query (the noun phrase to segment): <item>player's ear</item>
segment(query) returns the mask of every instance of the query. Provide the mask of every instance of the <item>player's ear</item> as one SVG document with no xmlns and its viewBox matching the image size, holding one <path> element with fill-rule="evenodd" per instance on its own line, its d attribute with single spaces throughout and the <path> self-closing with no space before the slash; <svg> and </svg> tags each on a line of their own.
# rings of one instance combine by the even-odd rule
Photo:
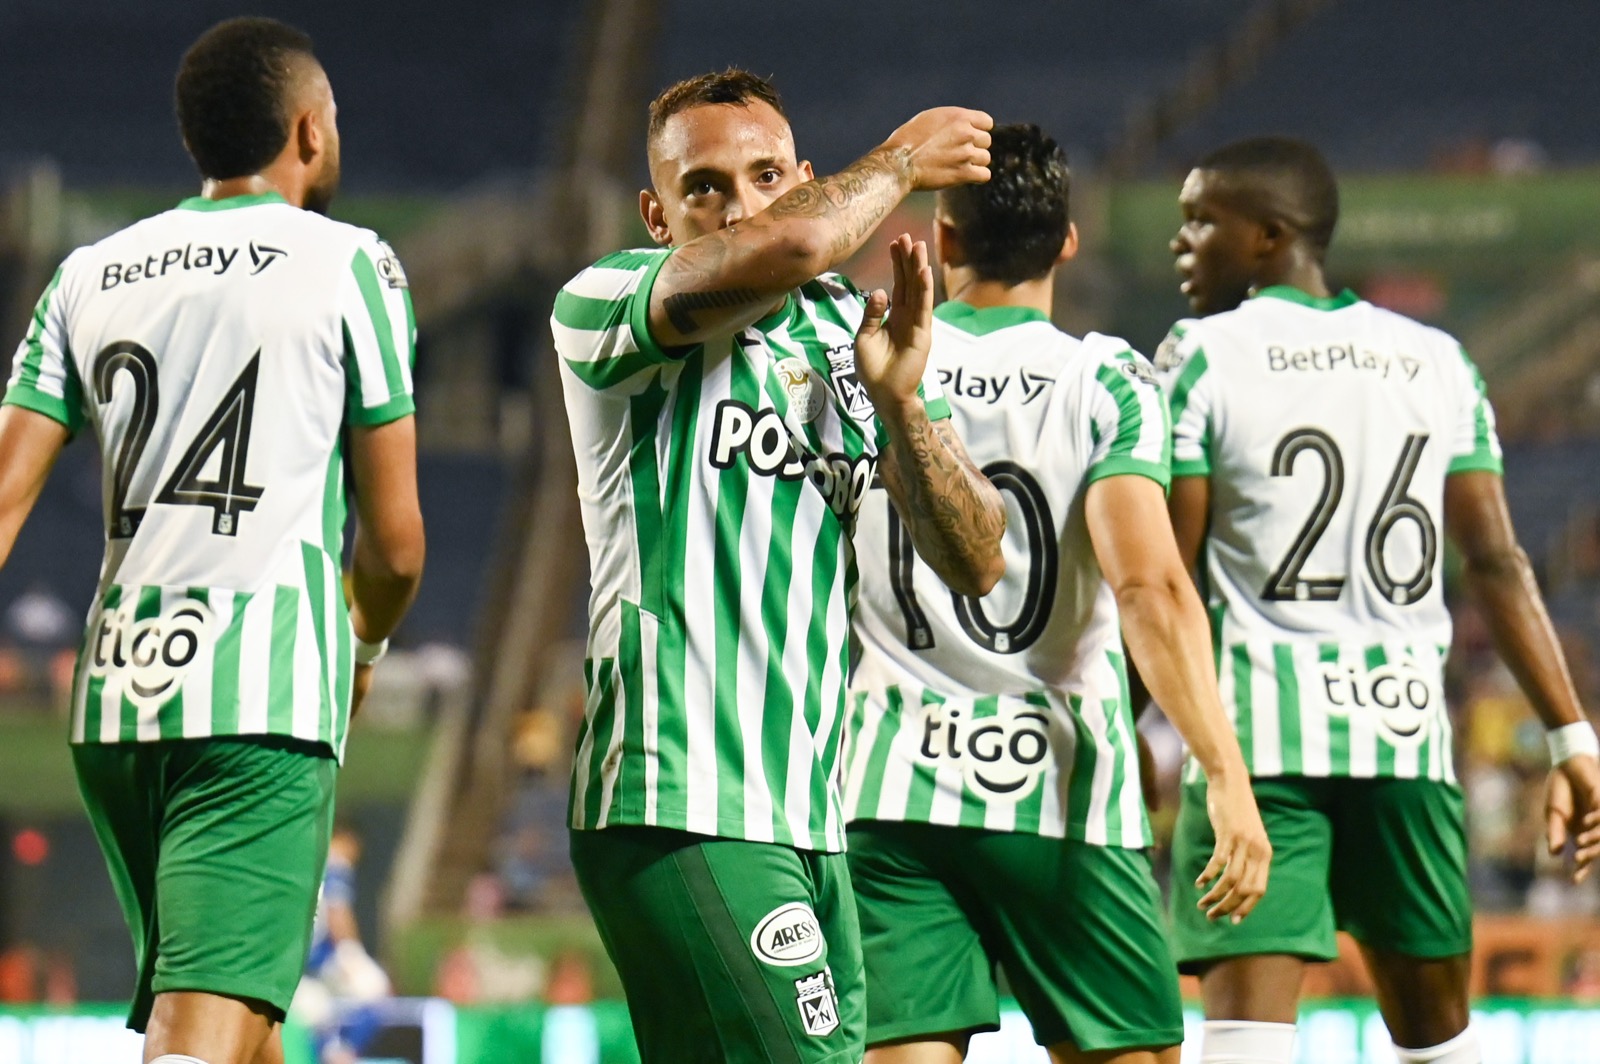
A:
<svg viewBox="0 0 1600 1064">
<path fill-rule="evenodd" d="M 938 263 L 945 267 L 958 267 L 965 264 L 966 258 L 958 232 L 949 219 L 939 214 L 935 214 L 933 236 L 933 253 Z"/>
<path fill-rule="evenodd" d="M 671 237 L 662 203 L 653 191 L 647 189 L 640 192 L 640 215 L 653 240 L 660 246 L 671 246 Z"/>
<path fill-rule="evenodd" d="M 1055 261 L 1056 266 L 1062 264 L 1075 257 L 1079 249 L 1079 235 L 1075 223 L 1069 222 L 1066 237 Z"/>
<path fill-rule="evenodd" d="M 294 120 L 294 131 L 300 162 L 307 165 L 323 152 L 324 146 L 324 138 L 321 126 L 314 111 L 308 110 L 299 113 Z"/>
<path fill-rule="evenodd" d="M 809 160 L 802 160 L 798 165 L 798 169 L 803 181 L 810 181 L 814 180 L 814 171 L 812 165 Z"/>
</svg>

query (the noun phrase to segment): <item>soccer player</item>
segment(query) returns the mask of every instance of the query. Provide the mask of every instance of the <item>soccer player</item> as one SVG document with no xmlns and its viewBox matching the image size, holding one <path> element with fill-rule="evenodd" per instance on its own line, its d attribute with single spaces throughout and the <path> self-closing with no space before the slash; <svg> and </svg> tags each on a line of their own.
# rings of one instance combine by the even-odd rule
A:
<svg viewBox="0 0 1600 1064">
<path fill-rule="evenodd" d="M 1123 640 L 1213 781 L 1217 846 L 1203 906 L 1211 918 L 1248 914 L 1266 883 L 1269 851 L 1239 751 L 1219 702 L 1203 608 L 1178 554 L 1165 513 L 1169 445 L 1165 404 L 1148 363 L 1118 339 L 1093 333 L 1080 341 L 1050 325 L 1055 269 L 1076 254 L 1078 236 L 1069 219 L 1069 172 L 1063 151 L 1034 125 L 994 129 L 989 183 L 949 188 L 938 194 L 934 239 L 949 300 L 938 308 L 932 354 L 958 432 L 1009 503 L 1005 577 L 985 598 L 950 589 L 910 551 L 903 523 L 882 493 L 869 494 L 860 519 L 861 599 L 856 622 L 863 653 L 853 679 L 847 750 L 848 857 L 860 916 L 867 983 L 869 1064 L 956 1064 L 973 1032 L 998 1029 L 996 969 L 1002 969 L 1042 1043 L 1056 1062 L 1095 1060 L 1132 1064 L 1176 1061 L 1183 1030 L 1178 988 L 1150 863 Z"/>
<path fill-rule="evenodd" d="M 340 175 L 332 89 L 306 35 L 270 19 L 236 19 L 212 27 L 184 55 L 175 86 L 179 127 L 204 183 L 200 195 L 69 255 L 39 300 L 0 408 L 0 563 L 5 560 L 61 449 L 78 430 L 92 428 L 104 457 L 105 556 L 73 683 L 70 741 L 81 790 L 134 939 L 138 979 L 128 1025 L 146 1033 L 145 1060 L 157 1064 L 266 1064 L 283 1060 L 279 1026 L 304 966 L 350 713 L 415 592 L 425 552 L 416 486 L 410 367 L 414 333 L 404 270 L 376 235 L 323 217 Z M 353 478 L 357 519 L 349 608 L 340 584 L 347 470 Z"/>
<path fill-rule="evenodd" d="M 651 104 L 647 148 L 653 188 L 640 194 L 642 218 L 659 248 L 610 254 L 566 284 L 553 315 L 593 576 L 586 720 L 579 737 L 571 796 L 571 850 L 580 884 L 623 982 L 644 1062 L 858 1062 L 862 1053 L 861 959 L 834 774 L 842 717 L 855 567 L 851 538 L 856 511 L 877 470 L 894 494 L 916 545 L 956 587 L 980 595 L 1000 577 L 1004 503 L 966 458 L 934 381 L 921 388 L 933 297 L 925 249 L 904 237 L 893 243 L 896 311 L 886 325 L 883 292 L 864 302 L 846 280 L 827 271 L 851 254 L 909 191 L 987 179 L 988 115 L 952 107 L 921 113 L 840 174 L 817 179 L 799 159 L 777 95 L 768 82 L 736 69 L 674 84 Z"/>
<path fill-rule="evenodd" d="M 1379 1004 L 1403 1064 L 1476 1064 L 1481 1057 L 1468 1023 L 1470 920 L 1462 797 L 1454 771 L 1442 673 L 1452 633 L 1442 575 L 1444 535 L 1460 549 L 1466 585 L 1482 600 L 1498 646 L 1548 731 L 1553 760 L 1547 812 L 1552 853 L 1575 839 L 1578 876 L 1600 852 L 1600 768 L 1594 731 L 1584 717 L 1532 575 L 1507 513 L 1493 415 L 1478 373 L 1456 339 L 1327 285 L 1322 264 L 1339 214 L 1336 181 L 1318 151 L 1301 141 L 1272 137 L 1235 142 L 1210 154 L 1189 174 L 1179 198 L 1185 221 L 1171 245 L 1195 319 L 1175 325 L 1157 360 L 1172 406 L 1174 441 L 1171 513 L 1180 546 L 1208 589 L 1224 704 L 1233 718 L 1275 853 L 1272 891 L 1244 926 L 1196 920 L 1188 883 L 1211 850 L 1204 783 L 1191 779 L 1185 787 L 1174 846 L 1175 945 L 1180 965 L 1202 975 L 1206 1016 L 1203 1062 L 1289 1062 L 1304 963 L 1334 958 L 1336 927 L 1357 939 L 1376 985 Z"/>
</svg>

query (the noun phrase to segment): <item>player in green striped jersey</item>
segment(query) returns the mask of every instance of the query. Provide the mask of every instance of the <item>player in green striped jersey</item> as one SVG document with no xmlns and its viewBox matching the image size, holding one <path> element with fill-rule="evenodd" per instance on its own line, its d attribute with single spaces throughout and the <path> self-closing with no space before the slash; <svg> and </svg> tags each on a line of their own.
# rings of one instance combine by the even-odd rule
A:
<svg viewBox="0 0 1600 1064">
<path fill-rule="evenodd" d="M 1441 531 L 1461 550 L 1468 588 L 1481 597 L 1497 643 L 1553 740 L 1548 815 L 1552 853 L 1576 839 L 1576 876 L 1600 853 L 1600 745 L 1581 708 L 1506 507 L 1493 415 L 1476 371 L 1454 338 L 1328 287 L 1322 263 L 1338 217 L 1334 176 L 1314 147 L 1287 138 L 1259 138 L 1226 146 L 1201 160 L 1179 195 L 1185 221 L 1171 245 L 1195 318 L 1175 327 L 1157 360 L 1173 405 L 1174 479 L 1170 507 L 1178 540 L 1208 589 L 1225 704 L 1234 720 L 1277 857 L 1271 893 L 1244 927 L 1201 925 L 1188 916 L 1186 876 L 1208 852 L 1203 784 L 1186 785 L 1174 849 L 1174 913 L 1178 961 L 1201 975 L 1208 1018 L 1201 1061 L 1288 1064 L 1304 962 L 1334 957 L 1336 926 L 1356 937 L 1378 988 L 1379 1004 L 1403 1064 L 1479 1064 L 1467 997 L 1471 932 L 1461 792 L 1453 772 L 1441 670 L 1452 633 L 1443 595 Z"/>
<path fill-rule="evenodd" d="M 935 236 L 949 300 L 938 309 L 931 363 L 940 374 L 958 431 L 1013 507 L 1006 537 L 1007 573 L 988 597 L 957 596 L 912 555 L 884 493 L 871 492 L 861 515 L 863 577 L 845 771 L 850 861 L 868 973 L 868 1064 L 959 1064 L 971 1033 L 998 1028 L 997 971 L 1004 975 L 1054 1062 L 1175 1063 L 1183 1031 L 1178 982 L 1150 864 L 1123 639 L 1212 780 L 1218 841 L 1203 904 L 1212 918 L 1249 914 L 1266 883 L 1269 849 L 1242 758 L 1218 698 L 1203 607 L 1183 567 L 1164 511 L 1170 444 L 1164 400 L 1148 363 L 1119 339 L 1094 333 L 1078 340 L 1050 324 L 1056 269 L 1076 251 L 1065 153 L 1034 125 L 994 129 L 989 183 L 943 190 L 935 212 Z"/>
<path fill-rule="evenodd" d="M 201 195 L 71 254 L 40 300 L 0 408 L 0 558 L 4 561 L 60 450 L 78 429 L 92 427 L 105 463 L 106 552 L 73 683 L 71 737 L 78 779 L 134 939 L 139 981 L 128 1023 L 146 1033 L 146 1060 L 226 1064 L 282 1061 L 278 1030 L 303 966 L 331 823 L 333 787 L 352 709 L 417 587 L 423 557 L 410 377 L 413 328 L 404 270 L 376 235 L 323 217 L 338 182 L 338 139 L 331 88 L 304 34 L 269 19 L 237 19 L 212 28 L 185 54 L 175 92 L 183 136 L 204 181 Z M 358 515 L 348 608 L 341 574 L 347 461 Z"/>
<path fill-rule="evenodd" d="M 580 883 L 626 988 L 644 1061 L 858 1061 L 862 1050 L 861 964 L 835 777 L 855 579 L 852 537 L 855 514 L 876 470 L 895 496 L 918 549 L 952 584 L 980 594 L 999 579 L 1004 506 L 952 434 L 936 380 L 924 380 L 932 282 L 924 248 L 895 241 L 896 312 L 886 328 L 882 293 L 867 302 L 830 269 L 856 250 L 908 191 L 987 179 L 988 115 L 952 107 L 922 113 L 840 174 L 820 179 L 801 161 L 772 86 L 738 70 L 673 85 L 652 104 L 648 149 L 653 188 L 640 194 L 643 219 L 660 248 L 609 255 L 567 283 L 552 314 L 591 558 L 589 698 L 572 777 L 572 851 Z"/>
</svg>

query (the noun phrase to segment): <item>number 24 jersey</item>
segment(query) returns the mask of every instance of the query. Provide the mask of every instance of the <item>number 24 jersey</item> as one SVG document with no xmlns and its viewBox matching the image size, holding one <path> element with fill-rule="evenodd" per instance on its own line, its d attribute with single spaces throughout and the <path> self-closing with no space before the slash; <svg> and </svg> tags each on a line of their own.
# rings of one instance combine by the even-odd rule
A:
<svg viewBox="0 0 1600 1064">
<path fill-rule="evenodd" d="M 1203 562 L 1223 697 L 1254 776 L 1454 778 L 1442 678 L 1452 628 L 1442 589 L 1444 484 L 1450 473 L 1501 470 L 1500 450 L 1481 378 L 1458 342 L 1444 333 L 1358 299 L 1352 292 L 1319 299 L 1289 287 L 1270 287 L 1232 311 L 1177 324 L 1157 355 L 1157 367 L 1172 404 L 1174 476 L 1210 477 L 1210 521 Z"/>
<path fill-rule="evenodd" d="M 346 424 L 378 425 L 413 413 L 411 372 L 414 326 L 405 275 L 392 253 L 374 234 L 297 208 L 271 193 L 218 200 L 193 199 L 70 254 L 45 292 L 17 356 L 4 401 L 49 416 L 72 430 L 92 426 L 102 451 L 106 546 L 96 603 L 91 608 L 74 683 L 71 734 L 73 742 L 145 741 L 226 735 L 283 734 L 343 751 L 352 673 L 350 627 L 340 580 L 345 508 L 342 430 Z"/>
<path fill-rule="evenodd" d="M 1134 730 L 1115 599 L 1097 564 L 1084 517 L 1084 496 L 1092 481 L 1110 475 L 1142 475 L 1166 486 L 1169 458 L 1167 409 L 1148 363 L 1119 340 L 1093 333 L 1081 341 L 1055 329 L 1041 313 L 1022 307 L 981 308 L 950 301 L 938 308 L 930 362 L 951 405 L 952 420 L 969 453 L 1007 500 L 1006 575 L 983 599 L 954 595 L 919 557 L 883 490 L 868 492 L 856 537 L 862 584 L 855 622 L 862 655 L 853 675 L 845 805 L 850 820 L 904 820 L 1069 838 L 1094 844 L 1138 848 L 1151 842 L 1140 793 Z"/>
</svg>

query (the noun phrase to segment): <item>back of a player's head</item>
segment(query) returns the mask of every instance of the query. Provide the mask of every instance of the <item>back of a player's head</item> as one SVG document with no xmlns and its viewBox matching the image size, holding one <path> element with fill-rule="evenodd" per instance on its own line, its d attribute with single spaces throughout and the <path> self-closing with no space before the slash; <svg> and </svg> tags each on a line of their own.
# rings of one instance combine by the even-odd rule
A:
<svg viewBox="0 0 1600 1064">
<path fill-rule="evenodd" d="M 1014 285 L 1046 276 L 1056 263 L 1068 234 L 1070 173 L 1065 153 L 1056 142 L 1033 124 L 1012 124 L 993 128 L 989 167 L 992 177 L 987 183 L 957 186 L 938 193 L 940 214 L 956 232 L 965 264 L 981 278 Z"/>
<path fill-rule="evenodd" d="M 698 106 L 718 104 L 746 106 L 758 101 L 768 104 L 781 116 L 787 119 L 779 94 L 769 80 L 739 68 L 730 67 L 724 71 L 704 74 L 677 82 L 659 93 L 649 106 L 648 140 L 652 143 L 674 115 Z"/>
<path fill-rule="evenodd" d="M 177 115 L 184 142 L 204 178 L 220 180 L 256 174 L 279 156 L 289 138 L 294 94 L 298 79 L 315 61 L 310 37 L 298 30 L 270 18 L 240 17 L 217 24 L 200 37 L 184 55 L 176 78 L 175 95 Z"/>
<path fill-rule="evenodd" d="M 1319 253 L 1327 251 L 1339 217 L 1339 200 L 1336 179 L 1324 156 L 1308 142 L 1284 136 L 1261 136 L 1234 142 L 1205 155 L 1195 168 L 1227 176 L 1244 211 L 1260 215 L 1276 215 L 1299 231 Z"/>
</svg>

